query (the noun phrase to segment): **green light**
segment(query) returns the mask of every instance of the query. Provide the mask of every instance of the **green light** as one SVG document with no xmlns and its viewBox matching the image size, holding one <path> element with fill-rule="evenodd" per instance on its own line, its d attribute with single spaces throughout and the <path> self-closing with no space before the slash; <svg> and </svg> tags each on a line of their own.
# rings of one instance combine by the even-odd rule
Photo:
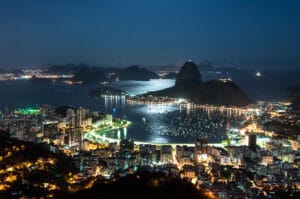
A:
<svg viewBox="0 0 300 199">
<path fill-rule="evenodd" d="M 25 115 L 35 115 L 39 114 L 40 110 L 38 109 L 28 108 L 24 108 L 26 109 L 19 109 L 15 111 L 15 113 Z"/>
</svg>

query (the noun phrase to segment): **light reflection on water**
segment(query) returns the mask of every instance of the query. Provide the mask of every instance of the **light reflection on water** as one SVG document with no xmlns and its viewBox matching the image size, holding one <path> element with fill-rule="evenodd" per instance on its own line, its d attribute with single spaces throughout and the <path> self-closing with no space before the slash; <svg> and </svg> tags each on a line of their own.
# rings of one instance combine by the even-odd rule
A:
<svg viewBox="0 0 300 199">
<path fill-rule="evenodd" d="M 219 142 L 226 138 L 226 128 L 232 124 L 229 123 L 241 120 L 241 116 L 237 116 L 231 115 L 229 118 L 227 113 L 218 111 L 208 112 L 201 110 L 197 110 L 181 109 L 180 111 L 179 105 L 130 105 L 128 104 L 126 108 L 126 118 L 134 123 L 126 129 L 122 129 L 121 133 L 117 130 L 106 135 L 107 137 L 120 138 L 125 138 L 134 139 L 140 141 L 149 141 L 158 143 L 166 143 L 170 142 L 174 143 L 187 142 L 193 142 L 197 137 L 206 138 L 211 142 Z"/>
<path fill-rule="evenodd" d="M 160 90 L 171 87 L 172 86 L 175 84 L 175 80 L 165 79 L 155 79 L 148 81 L 126 81 L 114 82 L 114 83 L 110 85 L 115 88 L 121 89 L 127 92 L 128 92 L 129 95 L 138 95 L 143 94 L 147 92 Z"/>
<path fill-rule="evenodd" d="M 174 111 L 174 110 L 178 110 L 179 106 L 178 105 L 162 104 L 154 104 L 150 105 L 143 105 L 139 106 L 133 110 L 134 112 L 141 113 L 149 115 L 161 114 Z"/>
<path fill-rule="evenodd" d="M 123 132 L 125 140 L 127 137 L 127 128 L 125 128 L 127 127 L 123 128 Z"/>
<path fill-rule="evenodd" d="M 56 106 L 67 105 L 77 107 L 81 106 L 93 110 L 99 110 L 105 113 L 110 113 L 119 118 L 125 118 L 132 121 L 132 125 L 125 129 L 121 129 L 119 133 L 116 131 L 107 136 L 112 136 L 118 138 L 129 138 L 141 141 L 149 141 L 166 143 L 169 142 L 193 142 L 196 136 L 195 133 L 198 127 L 194 125 L 197 114 L 191 111 L 191 116 L 187 116 L 184 110 L 180 112 L 178 105 L 132 105 L 126 104 L 125 97 L 90 98 L 88 95 L 88 91 L 98 86 L 94 85 L 68 85 L 56 83 L 52 84 L 34 84 L 23 81 L 15 81 L 7 83 L 0 83 L 0 93 L 1 91 L 0 100 L 1 104 L 0 110 L 4 110 L 3 107 L 7 106 L 10 108 L 18 108 L 48 104 Z M 124 90 L 131 94 L 139 94 L 168 87 L 174 85 L 174 80 L 153 80 L 144 82 L 128 81 L 115 83 L 114 86 Z M 222 137 L 222 131 L 216 133 L 219 139 Z M 190 127 L 191 127 L 193 136 L 188 136 Z M 205 119 L 206 115 L 200 113 L 201 119 Z M 184 119 L 186 122 L 180 124 Z M 209 139 L 210 134 L 206 134 Z M 178 131 L 178 134 L 174 133 Z M 203 134 L 207 133 L 203 131 Z M 1 102 L 6 102 L 5 104 Z"/>
</svg>

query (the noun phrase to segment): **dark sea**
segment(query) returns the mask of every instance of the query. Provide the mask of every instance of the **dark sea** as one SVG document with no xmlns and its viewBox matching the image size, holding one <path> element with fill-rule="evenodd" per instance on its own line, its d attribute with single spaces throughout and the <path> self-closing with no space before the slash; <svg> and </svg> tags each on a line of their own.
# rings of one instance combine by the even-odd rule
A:
<svg viewBox="0 0 300 199">
<path fill-rule="evenodd" d="M 218 115 L 212 120 L 206 119 L 207 115 L 204 113 L 193 113 L 188 115 L 185 111 L 179 112 L 178 105 L 161 107 L 149 107 L 146 105 L 132 105 L 126 104 L 125 97 L 107 98 L 91 98 L 88 94 L 90 90 L 97 87 L 97 85 L 69 85 L 61 83 L 32 83 L 27 80 L 16 80 L 14 81 L 0 81 L 0 109 L 2 112 L 19 108 L 32 107 L 37 107 L 46 104 L 57 106 L 66 105 L 76 107 L 81 106 L 90 109 L 100 111 L 106 113 L 113 113 L 113 109 L 117 110 L 114 113 L 116 117 L 125 118 L 134 122 L 131 126 L 120 132 L 114 132 L 108 136 L 130 138 L 141 141 L 148 141 L 168 143 L 169 142 L 193 142 L 197 136 L 205 137 L 211 142 L 219 142 L 224 138 L 225 130 L 224 126 L 215 126 L 214 123 L 227 122 Z M 235 81 L 252 100 L 278 100 L 285 99 L 288 94 L 286 90 L 290 87 L 300 85 L 300 72 L 279 71 L 267 72 L 261 71 L 262 75 L 257 77 L 255 71 L 230 73 L 226 74 L 205 73 L 201 75 L 204 82 L 211 79 L 226 78 L 230 78 Z M 147 81 L 126 81 L 113 83 L 109 86 L 127 91 L 131 95 L 135 95 L 170 87 L 174 84 L 175 80 L 158 80 Z M 211 129 L 202 128 L 202 124 L 208 126 L 211 124 Z M 196 121 L 200 123 L 197 125 L 193 125 Z M 188 129 L 189 125 L 192 129 Z"/>
</svg>

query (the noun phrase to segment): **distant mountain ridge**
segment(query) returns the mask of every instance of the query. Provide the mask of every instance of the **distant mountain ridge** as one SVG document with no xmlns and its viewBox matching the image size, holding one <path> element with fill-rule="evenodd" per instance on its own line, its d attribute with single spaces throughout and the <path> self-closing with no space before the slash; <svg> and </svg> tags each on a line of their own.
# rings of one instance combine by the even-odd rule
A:
<svg viewBox="0 0 300 199">
<path fill-rule="evenodd" d="M 182 67 L 179 72 L 176 79 L 175 86 L 165 89 L 158 91 L 150 92 L 145 95 L 163 96 L 187 98 L 194 102 L 203 104 L 222 105 L 244 106 L 247 105 L 251 102 L 241 89 L 233 82 L 228 80 L 214 80 L 206 82 L 202 82 L 201 75 L 196 64 L 188 60 Z"/>
<path fill-rule="evenodd" d="M 91 67 L 80 68 L 74 75 L 73 78 L 74 81 L 81 81 L 84 83 L 98 83 L 103 81 L 107 81 L 107 77 L 106 77 L 104 72 L 101 68 Z"/>
<path fill-rule="evenodd" d="M 84 83 L 97 83 L 105 81 L 123 81 L 130 80 L 143 81 L 147 81 L 151 79 L 160 79 L 159 75 L 147 68 L 136 65 L 129 66 L 124 68 L 110 67 L 98 67 L 86 65 L 81 63 L 82 64 L 53 65 L 48 67 L 47 74 L 69 75 L 74 74 L 73 81 L 81 81 Z M 188 70 L 194 70 L 191 74 L 200 74 L 199 71 L 212 72 L 236 72 L 240 70 L 232 67 L 215 67 L 212 63 L 207 61 L 203 61 L 197 67 L 192 67 Z M 172 72 L 161 78 L 168 79 L 173 79 L 177 78 L 177 73 Z M 199 77 L 194 77 L 196 78 L 190 82 L 201 80 L 201 74 Z M 184 78 L 190 78 L 185 75 L 180 76 Z M 179 77 L 177 83 L 181 81 Z M 193 83 L 197 84 L 200 82 L 195 82 Z"/>
<path fill-rule="evenodd" d="M 162 78 L 165 79 L 176 79 L 176 78 L 178 74 L 178 73 L 173 72 L 169 72 L 169 73 L 163 76 Z"/>
<path fill-rule="evenodd" d="M 86 68 L 91 67 L 85 64 L 77 64 L 79 65 L 73 64 L 67 64 L 65 65 L 53 65 L 48 67 L 47 73 L 52 74 L 63 74 L 61 75 L 66 74 L 64 75 L 69 74 L 73 74 L 84 68 Z"/>
<path fill-rule="evenodd" d="M 158 79 L 159 77 L 157 74 L 145 68 L 142 68 L 137 65 L 133 65 L 126 68 L 122 68 L 115 71 L 116 74 L 119 75 L 119 80 L 133 80 L 146 81 L 152 79 Z"/>
<path fill-rule="evenodd" d="M 215 67 L 211 62 L 207 61 L 202 61 L 198 66 L 199 70 L 203 72 L 218 72 L 227 73 L 238 72 L 241 70 L 235 67 Z"/>
<path fill-rule="evenodd" d="M 54 65 L 49 67 L 47 73 L 54 74 L 74 74 L 73 81 L 81 81 L 84 83 L 98 83 L 103 81 L 116 80 L 114 79 L 123 80 L 128 80 L 147 81 L 151 79 L 157 79 L 160 77 L 156 73 L 145 68 L 143 68 L 137 65 L 130 66 L 125 68 L 115 68 L 111 67 L 107 68 L 99 67 L 93 67 L 83 64 L 73 65 L 75 64 L 70 64 L 66 65 Z"/>
</svg>

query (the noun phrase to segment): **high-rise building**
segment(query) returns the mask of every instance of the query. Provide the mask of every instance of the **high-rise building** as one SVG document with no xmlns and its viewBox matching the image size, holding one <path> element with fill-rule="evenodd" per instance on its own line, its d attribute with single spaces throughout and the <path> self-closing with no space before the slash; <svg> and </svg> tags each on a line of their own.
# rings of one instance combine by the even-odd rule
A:
<svg viewBox="0 0 300 199">
<path fill-rule="evenodd" d="M 82 128 L 71 128 L 73 129 L 68 129 L 68 137 L 69 139 L 68 143 L 69 147 L 71 147 L 75 145 L 78 145 L 80 149 L 80 145 L 83 139 Z"/>
<path fill-rule="evenodd" d="M 106 125 L 112 125 L 113 119 L 112 118 L 112 114 L 107 114 L 105 115 Z"/>
<path fill-rule="evenodd" d="M 168 163 L 172 162 L 173 158 L 172 157 L 172 149 L 171 145 L 163 145 L 161 148 L 161 153 L 160 158 L 161 162 Z"/>
<path fill-rule="evenodd" d="M 199 138 L 197 138 L 196 141 L 195 146 L 195 150 L 203 153 L 207 153 L 207 148 L 208 144 L 207 146 L 208 142 L 207 139 Z"/>
<path fill-rule="evenodd" d="M 68 122 L 70 127 L 73 128 L 76 126 L 76 117 L 75 117 L 76 115 L 74 110 L 72 109 L 68 109 L 66 113 L 67 122 Z"/>
<path fill-rule="evenodd" d="M 195 148 L 195 161 L 198 162 L 206 162 L 208 159 L 208 145 L 207 145 L 208 143 L 207 139 L 199 138 L 196 139 Z"/>
<path fill-rule="evenodd" d="M 248 137 L 248 146 L 251 150 L 255 151 L 256 149 L 256 135 L 254 134 L 249 134 Z"/>
<path fill-rule="evenodd" d="M 86 116 L 86 111 L 87 113 L 86 109 L 85 109 L 81 107 L 79 107 L 76 112 L 76 127 L 81 127 L 83 124 L 83 122 Z"/>
<path fill-rule="evenodd" d="M 43 136 L 50 136 L 58 132 L 58 122 L 56 121 L 46 121 L 42 123 L 42 130 Z"/>
</svg>

